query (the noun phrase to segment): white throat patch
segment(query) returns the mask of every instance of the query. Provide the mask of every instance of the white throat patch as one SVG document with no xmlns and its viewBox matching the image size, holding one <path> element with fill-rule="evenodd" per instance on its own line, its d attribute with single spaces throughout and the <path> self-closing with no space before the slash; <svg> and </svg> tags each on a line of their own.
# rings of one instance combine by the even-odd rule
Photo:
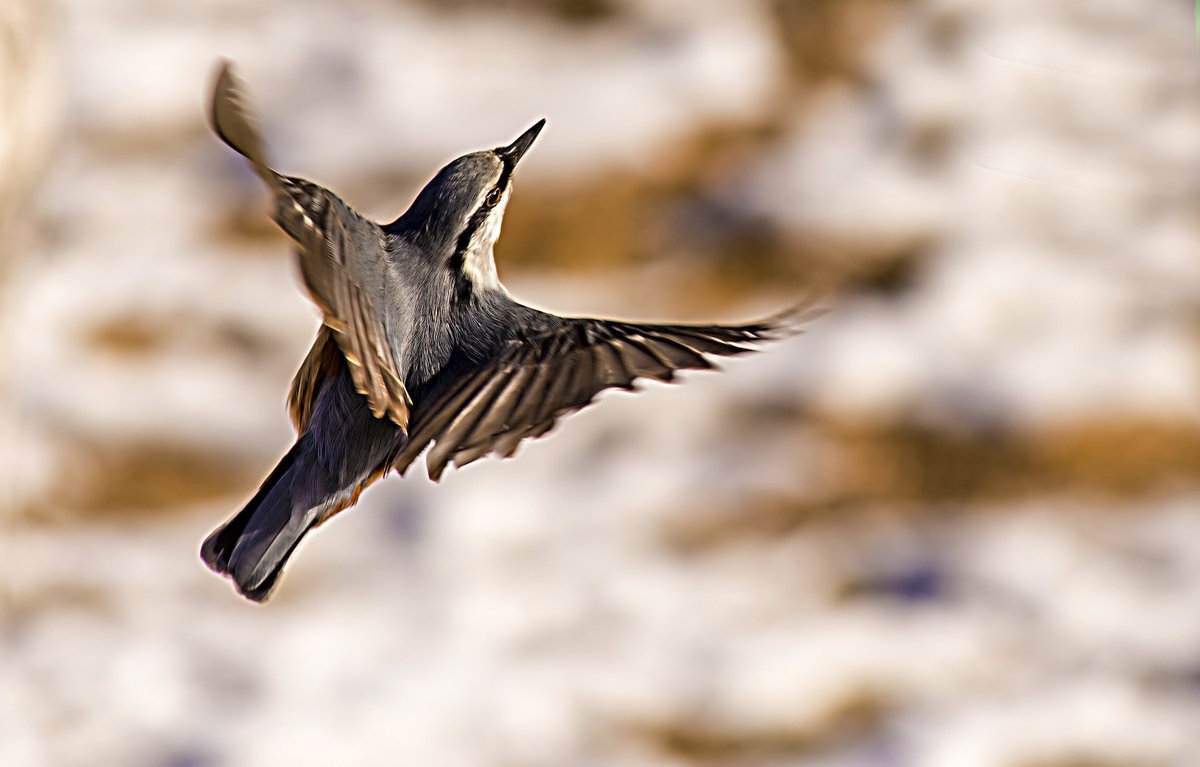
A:
<svg viewBox="0 0 1200 767">
<path fill-rule="evenodd" d="M 497 206 L 491 210 L 484 222 L 473 234 L 464 253 L 463 266 L 465 274 L 477 288 L 508 292 L 499 281 L 495 263 L 493 248 L 500 234 L 504 213 L 508 200 L 508 196 L 506 192 Z"/>
</svg>

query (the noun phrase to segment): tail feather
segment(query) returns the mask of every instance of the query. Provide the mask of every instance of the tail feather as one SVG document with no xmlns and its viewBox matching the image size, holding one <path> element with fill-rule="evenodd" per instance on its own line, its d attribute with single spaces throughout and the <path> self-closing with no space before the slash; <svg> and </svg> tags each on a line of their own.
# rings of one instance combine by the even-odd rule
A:
<svg viewBox="0 0 1200 767">
<path fill-rule="evenodd" d="M 263 601 L 270 595 L 288 559 L 303 537 L 313 526 L 318 518 L 318 509 L 297 508 L 288 480 L 293 480 L 290 470 L 255 509 L 247 524 L 242 530 L 230 555 L 229 574 L 241 594 L 255 601 Z"/>
<path fill-rule="evenodd" d="M 297 454 L 303 449 L 302 441 L 297 442 L 274 469 L 251 500 L 231 519 L 212 533 L 201 546 L 201 558 L 214 572 L 231 577 L 239 593 L 255 601 L 264 601 L 270 594 L 288 558 L 313 523 L 305 520 L 311 516 L 306 508 L 294 509 L 295 496 L 294 487 Z"/>
<path fill-rule="evenodd" d="M 254 601 L 265 601 L 270 595 L 289 558 L 306 534 L 317 525 L 353 503 L 367 484 L 383 474 L 377 470 L 361 481 L 340 487 L 336 477 L 330 476 L 314 464 L 310 440 L 302 436 L 266 479 L 253 498 L 230 520 L 211 534 L 201 546 L 201 558 L 211 569 L 232 579 L 239 593 Z"/>
<path fill-rule="evenodd" d="M 297 443 L 283 458 L 264 481 L 252 499 L 231 519 L 212 533 L 203 543 L 201 549 L 201 558 L 209 568 L 220 574 L 230 574 L 230 559 L 236 545 L 260 506 L 270 491 L 275 487 L 294 464 L 299 443 Z"/>
<path fill-rule="evenodd" d="M 364 396 L 358 394 L 345 368 L 322 385 L 308 427 L 245 506 L 201 544 L 201 558 L 213 570 L 232 579 L 239 593 L 259 603 L 270 596 L 288 560 L 308 531 L 356 502 L 363 489 L 387 472 L 405 440 L 405 432 L 388 419 L 375 419 Z"/>
</svg>

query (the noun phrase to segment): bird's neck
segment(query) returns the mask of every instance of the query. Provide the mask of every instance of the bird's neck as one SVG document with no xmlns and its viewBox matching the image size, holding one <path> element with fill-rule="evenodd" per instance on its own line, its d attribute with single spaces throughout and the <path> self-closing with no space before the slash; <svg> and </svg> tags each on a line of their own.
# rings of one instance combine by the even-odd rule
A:
<svg viewBox="0 0 1200 767">
<path fill-rule="evenodd" d="M 486 290 L 507 292 L 499 281 L 494 258 L 494 246 L 500 234 L 507 198 L 504 198 L 496 208 L 486 213 L 484 219 L 470 231 L 470 236 L 460 243 L 463 273 L 477 290 Z"/>
<path fill-rule="evenodd" d="M 507 294 L 506 290 L 499 279 L 496 267 L 492 245 L 488 244 L 484 247 L 474 248 L 469 248 L 463 253 L 462 260 L 463 273 L 477 292 L 495 291 Z"/>
</svg>

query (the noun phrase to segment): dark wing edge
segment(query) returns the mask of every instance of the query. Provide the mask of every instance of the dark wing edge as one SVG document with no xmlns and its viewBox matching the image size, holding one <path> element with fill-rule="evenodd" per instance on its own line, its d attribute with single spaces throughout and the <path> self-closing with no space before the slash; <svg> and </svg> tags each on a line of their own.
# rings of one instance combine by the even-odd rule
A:
<svg viewBox="0 0 1200 767">
<path fill-rule="evenodd" d="M 350 370 L 356 389 L 367 398 L 374 416 L 387 417 L 406 430 L 411 404 L 378 310 L 363 289 L 355 256 L 364 248 L 380 263 L 384 257 L 383 233 L 378 226 L 360 217 L 334 194 L 316 184 L 280 174 L 269 166 L 261 138 L 231 63 L 222 60 L 214 86 L 210 116 L 213 129 L 222 140 L 246 158 L 275 195 L 274 221 L 297 243 L 302 274 L 311 297 L 324 313 L 324 323 L 332 332 Z M 324 328 L 294 379 L 288 407 L 298 430 L 306 423 L 320 381 L 330 368 Z"/>
<path fill-rule="evenodd" d="M 402 474 L 431 445 L 426 461 L 429 477 L 437 482 L 450 462 L 459 468 L 492 453 L 511 458 L 523 440 L 547 434 L 561 416 L 589 405 L 604 388 L 635 390 L 634 381 L 643 378 L 672 383 L 678 370 L 716 368 L 709 356 L 737 356 L 756 351 L 759 344 L 799 333 L 798 324 L 816 315 L 804 306 L 754 323 L 736 326 L 714 325 L 665 325 L 573 318 L 555 330 L 509 342 L 491 363 L 428 402 L 421 402 L 407 443 L 391 466 Z"/>
</svg>

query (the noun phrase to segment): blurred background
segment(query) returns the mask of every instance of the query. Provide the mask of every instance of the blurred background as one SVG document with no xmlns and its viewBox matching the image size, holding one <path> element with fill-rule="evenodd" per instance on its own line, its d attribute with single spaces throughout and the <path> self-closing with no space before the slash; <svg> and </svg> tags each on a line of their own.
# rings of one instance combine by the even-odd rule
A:
<svg viewBox="0 0 1200 767">
<path fill-rule="evenodd" d="M 0 766 L 13 767 L 327 765 L 714 767 L 1147 767 L 1200 765 L 1200 71 L 1191 6 L 1165 0 L 1048 3 L 1043 0 L 383 0 L 301 1 L 2 0 L 0 10 Z M 292 440 L 283 397 L 319 323 L 256 177 L 206 129 L 207 94 L 219 56 L 237 61 L 281 170 L 323 182 L 371 217 L 391 221 L 442 163 L 465 151 L 507 143 L 540 116 L 550 123 L 519 171 L 497 259 L 502 277 L 516 296 L 556 311 L 660 320 L 748 320 L 779 309 L 816 286 L 832 311 L 768 352 L 632 396 L 612 393 L 509 461 L 481 461 L 433 486 L 418 469 L 375 485 L 355 508 L 310 537 L 267 607 L 249 605 L 199 563 L 198 542 L 246 500 Z"/>
</svg>

